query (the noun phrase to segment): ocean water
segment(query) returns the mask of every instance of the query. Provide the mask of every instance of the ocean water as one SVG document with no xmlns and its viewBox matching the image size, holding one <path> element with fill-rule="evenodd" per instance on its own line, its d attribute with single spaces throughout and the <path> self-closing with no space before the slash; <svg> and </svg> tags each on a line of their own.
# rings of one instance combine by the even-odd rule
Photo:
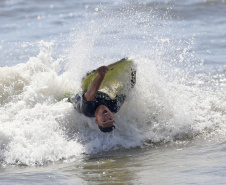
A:
<svg viewBox="0 0 226 185">
<path fill-rule="evenodd" d="M 75 1 L 0 0 L 0 167 L 0 184 L 146 184 L 226 184 L 226 178 L 226 56 L 226 0 L 176 0 L 172 1 L 162 0 L 121 0 Z M 106 65 L 126 57 L 133 59 L 137 67 L 137 84 L 128 96 L 127 101 L 116 115 L 116 129 L 111 133 L 106 134 L 100 132 L 93 120 L 77 113 L 64 96 L 68 93 L 77 93 L 80 89 L 82 77 L 89 71 L 101 65 Z"/>
</svg>

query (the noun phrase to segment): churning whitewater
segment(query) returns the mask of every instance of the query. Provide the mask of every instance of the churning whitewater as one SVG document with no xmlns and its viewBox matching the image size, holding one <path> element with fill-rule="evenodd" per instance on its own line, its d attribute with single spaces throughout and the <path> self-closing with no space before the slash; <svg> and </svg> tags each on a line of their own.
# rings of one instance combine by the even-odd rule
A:
<svg viewBox="0 0 226 185">
<path fill-rule="evenodd" d="M 155 61 L 137 56 L 132 57 L 137 66 L 137 83 L 135 87 L 128 97 L 126 102 L 122 107 L 119 113 L 116 114 L 116 129 L 111 133 L 106 134 L 100 132 L 93 119 L 88 118 L 76 112 L 71 104 L 67 102 L 66 94 L 71 93 L 75 93 L 79 91 L 82 77 L 87 71 L 84 67 L 82 73 L 80 67 L 73 66 L 72 69 L 68 67 L 72 63 L 65 64 L 64 70 L 62 67 L 62 58 L 53 58 L 54 47 L 54 43 L 41 41 L 39 44 L 40 51 L 38 55 L 30 58 L 27 62 L 10 67 L 0 67 L 0 95 L 1 109 L 0 114 L 1 126 L 0 131 L 1 161 L 6 164 L 42 165 L 48 162 L 62 160 L 71 161 L 79 159 L 85 154 L 94 154 L 105 151 L 110 151 L 123 148 L 127 149 L 135 147 L 142 147 L 162 142 L 171 142 L 179 140 L 185 141 L 199 135 L 210 135 L 221 134 L 223 137 L 226 133 L 225 96 L 222 91 L 214 91 L 203 89 L 197 86 L 191 86 L 187 85 L 178 79 L 168 80 L 158 71 L 158 67 Z M 104 65 L 114 61 L 107 60 L 102 60 Z M 91 62 L 87 61 L 86 66 L 91 67 Z M 82 65 L 78 60 L 76 65 Z"/>
</svg>

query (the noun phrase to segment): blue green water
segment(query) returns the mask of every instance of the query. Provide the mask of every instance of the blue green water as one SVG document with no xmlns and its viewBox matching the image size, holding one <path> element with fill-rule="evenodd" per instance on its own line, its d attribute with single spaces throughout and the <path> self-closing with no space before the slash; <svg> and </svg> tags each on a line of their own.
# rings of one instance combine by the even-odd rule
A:
<svg viewBox="0 0 226 185">
<path fill-rule="evenodd" d="M 1 19 L 0 34 L 0 158 L 0 184 L 163 184 L 224 184 L 226 180 L 224 176 L 225 172 L 226 99 L 225 95 L 226 83 L 226 37 L 225 33 L 226 25 L 226 4 L 224 0 L 200 1 L 156 1 L 152 0 L 142 1 L 111 1 L 107 0 L 99 1 L 43 1 L 5 0 L 0 2 L 0 15 Z M 106 65 L 126 57 L 133 59 L 137 66 L 137 83 L 134 90 L 129 95 L 127 101 L 116 115 L 116 129 L 113 133 L 105 134 L 100 132 L 93 119 L 87 118 L 76 112 L 71 105 L 64 98 L 66 92 L 75 93 L 80 90 L 81 80 L 85 73 L 102 65 Z"/>
</svg>

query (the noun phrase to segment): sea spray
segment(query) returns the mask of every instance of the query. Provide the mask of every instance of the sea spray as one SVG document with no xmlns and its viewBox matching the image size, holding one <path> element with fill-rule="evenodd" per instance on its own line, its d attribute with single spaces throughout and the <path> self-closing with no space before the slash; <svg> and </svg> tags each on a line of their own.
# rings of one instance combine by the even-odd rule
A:
<svg viewBox="0 0 226 185">
<path fill-rule="evenodd" d="M 178 140 L 191 139 L 197 135 L 203 134 L 211 128 L 214 133 L 219 131 L 215 125 L 215 119 L 209 119 L 203 114 L 199 115 L 206 106 L 210 106 L 211 102 L 219 100 L 224 100 L 224 94 L 221 92 L 214 93 L 211 89 L 206 94 L 205 89 L 198 85 L 194 85 L 194 82 L 199 83 L 202 78 L 195 75 L 197 71 L 203 62 L 197 57 L 193 48 L 194 42 L 194 37 L 185 41 L 184 37 L 178 38 L 178 34 L 185 34 L 174 32 L 173 27 L 169 31 L 163 17 L 160 19 L 150 11 L 148 18 L 144 20 L 142 14 L 136 14 L 132 17 L 130 12 L 134 12 L 136 8 L 131 11 L 131 7 L 126 8 L 122 7 L 115 16 L 108 12 L 107 19 L 102 19 L 102 24 L 98 24 L 97 14 L 95 14 L 89 24 L 85 24 L 76 29 L 72 30 L 71 38 L 68 40 L 74 40 L 78 43 L 70 48 L 68 53 L 73 60 L 69 61 L 66 70 L 73 76 L 71 68 L 76 75 L 76 79 L 81 79 L 86 71 L 96 68 L 101 65 L 105 65 L 115 61 L 108 58 L 101 58 L 100 50 L 104 55 L 109 54 L 114 58 L 116 53 L 120 51 L 118 57 L 126 53 L 134 60 L 137 65 L 137 83 L 135 87 L 128 97 L 126 102 L 116 115 L 116 128 L 115 132 L 108 135 L 96 132 L 95 124 L 93 120 L 88 120 L 84 119 L 91 129 L 84 130 L 77 135 L 83 142 L 87 153 L 91 153 L 120 148 L 127 148 L 141 146 L 146 142 L 152 143 L 167 142 Z M 79 59 L 81 54 L 82 58 L 87 54 L 87 49 L 82 52 L 75 52 L 81 43 L 83 46 L 88 44 L 89 48 L 87 59 L 83 65 L 84 69 L 81 74 L 82 64 Z M 223 123 L 225 119 L 224 109 L 216 109 L 220 112 L 212 112 L 214 117 Z M 211 99 L 202 105 L 196 104 L 197 100 L 204 100 Z M 117 43 L 117 50 L 111 51 L 115 48 L 112 43 Z M 131 36 L 124 43 L 124 36 Z M 106 14 L 104 10 L 98 14 Z M 94 35 L 90 34 L 95 29 Z M 166 15 L 165 19 L 170 19 Z M 126 18 L 126 22 L 122 21 Z M 83 44 L 81 40 L 85 41 Z"/>
<path fill-rule="evenodd" d="M 0 69 L 6 73 L 17 77 L 2 78 L 1 84 L 4 88 L 2 93 L 3 97 L 1 107 L 1 127 L 0 131 L 1 135 L 1 152 L 4 153 L 2 158 L 6 164 L 23 164 L 28 165 L 43 164 L 49 161 L 57 161 L 63 159 L 69 159 L 70 157 L 77 156 L 83 151 L 82 147 L 75 139 L 68 140 L 64 133 L 65 124 L 73 112 L 70 111 L 71 107 L 69 103 L 60 100 L 64 99 L 64 94 L 74 90 L 69 79 L 65 78 L 64 75 L 57 75 L 60 69 L 59 64 L 59 60 L 54 60 L 51 55 L 52 53 L 52 43 L 40 42 L 40 52 L 37 57 L 32 57 L 25 63 L 10 67 L 4 67 Z M 6 81 L 8 86 L 6 86 Z"/>
<path fill-rule="evenodd" d="M 216 82 L 220 82 L 221 92 L 211 89 L 212 85 L 216 84 L 211 75 L 206 74 L 205 79 L 202 74 L 196 75 L 195 67 L 199 65 L 199 61 L 194 65 L 192 45 L 193 41 L 177 40 L 176 35 L 181 33 L 170 34 L 173 30 L 168 31 L 163 19 L 159 19 L 151 11 L 146 19 L 143 14 L 137 13 L 133 16 L 136 7 L 130 8 L 123 7 L 117 10 L 118 14 L 108 14 L 108 11 L 99 11 L 92 15 L 87 14 L 87 20 L 80 24 L 72 30 L 68 40 L 70 41 L 63 57 L 53 57 L 54 51 L 54 43 L 41 41 L 39 45 L 40 53 L 36 56 L 32 57 L 24 63 L 9 67 L 0 67 L 1 123 L 0 132 L 1 158 L 4 163 L 11 164 L 39 165 L 60 160 L 72 161 L 83 157 L 84 153 L 89 155 L 121 149 L 129 149 L 135 147 L 141 147 L 180 140 L 184 141 L 192 139 L 197 135 L 206 136 L 211 136 L 215 135 L 224 137 L 226 133 L 225 122 L 225 94 L 221 91 L 225 86 L 225 76 L 216 74 Z M 115 116 L 116 128 L 113 132 L 108 134 L 100 132 L 94 120 L 76 112 L 71 104 L 66 101 L 65 94 L 74 94 L 80 91 L 81 79 L 87 72 L 101 65 L 105 65 L 125 57 L 125 55 L 133 59 L 137 66 L 137 84 L 127 97 L 126 101 Z M 98 19 L 100 14 L 107 14 L 102 19 Z M 147 6 L 145 10 L 149 12 L 152 6 Z M 222 70 L 222 74 L 226 71 Z"/>
</svg>

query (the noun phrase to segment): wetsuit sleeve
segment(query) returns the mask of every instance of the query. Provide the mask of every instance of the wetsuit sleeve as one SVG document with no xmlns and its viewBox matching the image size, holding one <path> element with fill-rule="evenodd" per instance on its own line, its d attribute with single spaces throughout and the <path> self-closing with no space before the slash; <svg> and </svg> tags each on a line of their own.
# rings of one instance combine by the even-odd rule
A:
<svg viewBox="0 0 226 185">
<path fill-rule="evenodd" d="M 95 114 L 96 106 L 94 101 L 87 101 L 84 97 L 84 93 L 82 96 L 82 100 L 80 108 L 81 112 L 82 113 L 86 116 L 91 117 L 95 117 Z"/>
<path fill-rule="evenodd" d="M 90 117 L 94 117 L 95 115 L 95 105 L 94 101 L 88 101 L 84 98 L 84 94 L 82 95 L 76 94 L 76 95 L 71 97 L 68 101 L 73 104 L 74 108 L 80 113 L 84 114 L 86 116 Z"/>
</svg>

